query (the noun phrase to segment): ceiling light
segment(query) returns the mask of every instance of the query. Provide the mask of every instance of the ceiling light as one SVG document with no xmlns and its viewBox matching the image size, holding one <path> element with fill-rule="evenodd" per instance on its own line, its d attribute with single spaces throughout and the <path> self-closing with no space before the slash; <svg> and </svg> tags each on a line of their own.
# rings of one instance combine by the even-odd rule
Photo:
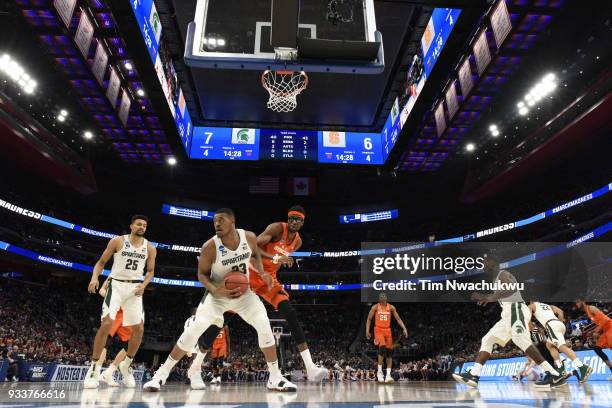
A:
<svg viewBox="0 0 612 408">
<path fill-rule="evenodd" d="M 524 116 L 525 115 L 530 111 L 525 107 L 519 109 L 519 114 Z"/>
<path fill-rule="evenodd" d="M 496 129 L 493 131 L 492 132 L 492 136 L 496 137 L 499 136 L 500 132 Z"/>
<path fill-rule="evenodd" d="M 466 146 L 466 151 L 471 152 L 473 152 L 475 149 L 475 145 L 472 143 L 468 143 Z"/>
<path fill-rule="evenodd" d="M 145 94 L 144 90 L 140 88 L 139 90 L 138 88 L 136 92 L 138 96 L 143 97 Z"/>
<path fill-rule="evenodd" d="M 519 109 L 525 106 L 525 103 L 522 101 L 518 103 L 517 106 Z"/>
<path fill-rule="evenodd" d="M 68 114 L 69 113 L 65 110 L 63 108 L 60 112 L 60 115 L 63 116 L 67 116 Z"/>
<path fill-rule="evenodd" d="M 60 122 L 64 122 L 65 120 L 65 116 L 59 115 L 58 114 L 57 119 Z"/>
<path fill-rule="evenodd" d="M 124 66 L 126 69 L 131 71 L 133 69 L 133 65 L 128 61 L 127 60 L 124 64 Z"/>
<path fill-rule="evenodd" d="M 172 157 L 170 157 L 167 159 L 167 163 L 172 166 L 176 165 L 177 163 L 177 162 L 176 158 Z"/>
<path fill-rule="evenodd" d="M 93 133 L 90 131 L 85 131 L 83 135 L 84 138 L 88 140 L 94 139 L 93 138 Z"/>
<path fill-rule="evenodd" d="M 226 44 L 224 39 L 218 39 L 217 41 L 217 45 L 221 47 L 225 46 L 225 44 Z"/>
<path fill-rule="evenodd" d="M 490 125 L 489 130 L 492 132 L 496 131 L 497 130 L 498 130 L 497 126 L 495 124 L 491 124 L 493 125 Z"/>
</svg>

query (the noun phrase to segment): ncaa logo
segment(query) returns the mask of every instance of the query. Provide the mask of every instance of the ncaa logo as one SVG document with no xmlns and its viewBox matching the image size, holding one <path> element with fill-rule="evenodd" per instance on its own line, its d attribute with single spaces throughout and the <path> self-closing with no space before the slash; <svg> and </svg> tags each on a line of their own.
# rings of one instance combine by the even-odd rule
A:
<svg viewBox="0 0 612 408">
<path fill-rule="evenodd" d="M 125 241 L 125 248 L 127 248 L 125 249 L 130 248 L 130 243 L 127 241 Z"/>
<path fill-rule="evenodd" d="M 227 252 L 224 246 L 223 245 L 219 245 L 218 249 L 221 253 L 223 257 L 224 256 L 228 253 Z"/>
</svg>

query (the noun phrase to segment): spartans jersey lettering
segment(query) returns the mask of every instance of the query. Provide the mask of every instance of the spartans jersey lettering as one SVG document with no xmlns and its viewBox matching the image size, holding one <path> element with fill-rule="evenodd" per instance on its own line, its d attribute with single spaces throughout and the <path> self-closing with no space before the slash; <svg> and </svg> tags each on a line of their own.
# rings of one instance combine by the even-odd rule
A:
<svg viewBox="0 0 612 408">
<path fill-rule="evenodd" d="M 556 316 L 549 305 L 539 302 L 535 302 L 535 310 L 534 314 L 537 320 L 544 326 L 551 320 L 557 320 Z"/>
<path fill-rule="evenodd" d="M 117 279 L 126 280 L 140 280 L 142 279 L 145 268 L 146 261 L 148 257 L 148 252 L 147 247 L 148 243 L 146 239 L 143 240 L 143 244 L 139 247 L 135 247 L 130 243 L 128 235 L 124 236 L 123 246 L 120 251 L 116 252 L 113 256 L 113 264 L 110 277 Z"/>
<path fill-rule="evenodd" d="M 250 247 L 246 239 L 245 231 L 241 229 L 237 229 L 240 239 L 240 241 L 236 250 L 231 250 L 225 247 L 221 241 L 221 239 L 216 236 L 212 237 L 216 248 L 216 258 L 211 270 L 211 281 L 214 283 L 218 283 L 222 282 L 226 275 L 231 272 L 240 272 L 248 275 L 248 267 L 252 252 Z"/>
</svg>

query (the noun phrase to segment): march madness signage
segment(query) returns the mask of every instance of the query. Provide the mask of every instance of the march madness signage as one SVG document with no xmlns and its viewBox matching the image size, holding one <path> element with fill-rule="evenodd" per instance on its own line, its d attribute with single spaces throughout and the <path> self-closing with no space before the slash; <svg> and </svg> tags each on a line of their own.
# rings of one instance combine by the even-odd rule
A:
<svg viewBox="0 0 612 408">
<path fill-rule="evenodd" d="M 78 382 L 84 380 L 89 366 L 57 365 L 57 366 L 50 380 L 51 382 L 57 381 Z M 134 370 L 133 373 L 134 377 L 137 382 L 141 382 L 143 377 L 144 371 L 142 370 Z M 120 373 L 116 373 L 115 378 L 121 382 L 121 377 Z"/>
<path fill-rule="evenodd" d="M 519 357 L 515 358 L 489 360 L 482 368 L 480 381 L 498 381 L 511 380 L 511 376 L 516 375 L 520 372 L 526 361 L 526 357 Z M 592 350 L 576 351 L 576 353 L 579 359 L 585 364 L 593 368 L 593 372 L 589 377 L 588 381 L 601 380 L 603 381 L 608 379 L 609 373 L 607 366 Z M 474 362 L 469 362 L 455 368 L 455 372 L 465 373 L 473 367 Z M 566 360 L 566 368 L 568 371 L 573 370 L 573 364 Z M 608 357 L 612 359 L 612 352 L 609 350 L 604 350 Z M 568 381 L 577 381 L 574 375 Z"/>
</svg>

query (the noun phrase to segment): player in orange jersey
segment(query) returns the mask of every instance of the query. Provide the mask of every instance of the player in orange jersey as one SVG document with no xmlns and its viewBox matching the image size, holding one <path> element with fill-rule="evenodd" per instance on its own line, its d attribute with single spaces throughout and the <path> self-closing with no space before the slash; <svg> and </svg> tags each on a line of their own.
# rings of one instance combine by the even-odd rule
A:
<svg viewBox="0 0 612 408">
<path fill-rule="evenodd" d="M 304 226 L 305 210 L 300 206 L 294 206 L 289 209 L 287 223 L 281 222 L 270 224 L 263 233 L 258 236 L 257 241 L 262 258 L 262 263 L 265 271 L 273 277 L 273 287 L 269 291 L 266 283 L 261 280 L 251 265 L 249 276 L 251 289 L 275 308 L 288 323 L 291 331 L 292 338 L 294 338 L 303 360 L 306 368 L 308 380 L 317 383 L 328 376 L 328 370 L 322 367 L 317 367 L 313 361 L 304 335 L 297 318 L 297 313 L 290 303 L 288 294 L 277 279 L 276 275 L 281 266 L 293 267 L 294 261 L 290 254 L 299 249 L 303 245 L 298 231 Z M 211 325 L 200 338 L 199 343 L 204 354 L 210 349 L 213 341 L 221 329 L 218 325 Z"/>
<path fill-rule="evenodd" d="M 603 349 L 612 348 L 612 319 L 605 314 L 595 306 L 587 305 L 583 300 L 578 300 L 576 303 L 576 307 L 586 313 L 589 319 L 598 326 L 595 329 L 592 334 L 596 341 L 596 345 L 593 349 L 596 354 L 603 360 L 612 373 L 612 363 L 608 357 L 603 351 Z"/>
<path fill-rule="evenodd" d="M 212 344 L 212 351 L 211 355 L 212 359 L 212 366 L 214 370 L 212 384 L 221 384 L 221 377 L 223 373 L 223 368 L 224 360 L 228 357 L 230 348 L 229 327 L 225 324 L 223 328 L 219 333 Z"/>
<path fill-rule="evenodd" d="M 305 209 L 300 206 L 294 206 L 289 209 L 287 222 L 278 222 L 270 224 L 263 233 L 258 236 L 257 241 L 260 251 L 265 272 L 271 275 L 273 279 L 273 288 L 269 289 L 265 282 L 254 272 L 249 273 L 250 283 L 251 288 L 261 297 L 274 307 L 288 323 L 292 336 L 303 359 L 309 381 L 319 382 L 327 376 L 328 372 L 326 368 L 316 366 L 313 361 L 303 332 L 297 318 L 297 314 L 289 300 L 289 296 L 278 280 L 276 275 L 281 266 L 293 267 L 294 261 L 291 254 L 303 245 L 299 233 L 305 221 Z"/>
<path fill-rule="evenodd" d="M 100 381 L 112 387 L 117 387 L 120 385 L 114 379 L 114 374 L 119 364 L 126 358 L 126 345 L 132 335 L 132 328 L 129 326 L 126 327 L 122 326 L 123 322 L 123 310 L 119 309 L 109 332 L 109 341 L 103 351 L 101 357 L 98 361 L 102 364 L 105 360 L 110 341 L 116 336 L 118 337 L 122 345 L 122 349 L 117 354 L 113 361 L 106 370 L 100 374 Z M 99 292 L 99 293 L 104 299 L 111 279 L 107 278 Z"/>
<path fill-rule="evenodd" d="M 408 333 L 406 327 L 397 312 L 395 307 L 387 302 L 387 294 L 381 293 L 377 304 L 373 305 L 368 315 L 366 325 L 366 336 L 369 340 L 371 337 L 370 329 L 372 318 L 375 318 L 374 339 L 374 343 L 378 348 L 378 367 L 377 378 L 378 382 L 384 382 L 389 383 L 393 382 L 393 378 L 391 377 L 392 357 L 393 344 L 391 328 L 391 317 L 394 317 L 403 331 L 404 336 L 407 337 Z M 386 378 L 383 377 L 382 364 L 386 356 Z"/>
</svg>

